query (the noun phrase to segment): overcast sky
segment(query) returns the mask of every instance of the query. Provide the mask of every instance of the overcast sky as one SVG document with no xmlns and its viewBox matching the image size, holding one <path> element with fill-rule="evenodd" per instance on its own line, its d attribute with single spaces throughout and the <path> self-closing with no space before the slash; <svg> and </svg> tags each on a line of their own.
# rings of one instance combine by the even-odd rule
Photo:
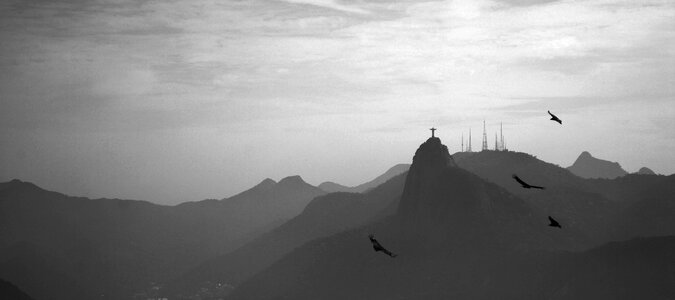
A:
<svg viewBox="0 0 675 300">
<path fill-rule="evenodd" d="M 384 1 L 289 0 L 283 1 L 165 1 L 3 0 L 0 9 L 0 182 L 18 178 L 70 195 L 140 199 L 167 204 L 233 195 L 269 177 L 276 180 L 296 173 L 313 185 L 328 180 L 352 186 L 366 181 L 398 163 L 410 162 L 415 150 L 429 135 L 428 127 L 438 127 L 437 134 L 453 153 L 460 149 L 461 135 L 472 128 L 474 149 L 479 148 L 483 119 L 487 121 L 489 146 L 494 146 L 494 133 L 503 121 L 507 146 L 566 168 L 585 149 L 597 157 L 618 162 L 630 173 L 645 165 L 662 174 L 675 173 L 675 1 L 549 1 L 528 0 Z M 563 119 L 563 127 L 548 120 L 549 109 Z"/>
</svg>

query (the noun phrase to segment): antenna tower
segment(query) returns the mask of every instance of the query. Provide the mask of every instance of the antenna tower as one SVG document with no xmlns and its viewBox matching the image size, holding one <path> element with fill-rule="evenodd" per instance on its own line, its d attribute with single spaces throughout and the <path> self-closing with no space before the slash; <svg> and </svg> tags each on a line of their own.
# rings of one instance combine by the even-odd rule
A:
<svg viewBox="0 0 675 300">
<path fill-rule="evenodd" d="M 498 138 L 498 136 L 496 132 L 495 133 L 495 145 L 494 149 L 495 151 L 499 151 Z"/>
<path fill-rule="evenodd" d="M 482 142 L 482 151 L 488 150 L 487 139 L 486 131 L 485 120 L 484 121 L 483 139 Z"/>
</svg>

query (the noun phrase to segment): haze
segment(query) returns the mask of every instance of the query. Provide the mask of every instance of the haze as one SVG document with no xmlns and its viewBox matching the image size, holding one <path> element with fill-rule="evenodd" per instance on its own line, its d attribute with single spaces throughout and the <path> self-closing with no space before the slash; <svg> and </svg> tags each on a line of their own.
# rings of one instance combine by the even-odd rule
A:
<svg viewBox="0 0 675 300">
<path fill-rule="evenodd" d="M 566 167 L 585 149 L 600 158 L 620 162 L 629 173 L 646 166 L 661 174 L 675 173 L 675 3 L 671 1 L 537 1 L 533 0 L 416 2 L 307 0 L 273 1 L 11 1 L 0 3 L 0 182 L 17 177 L 66 194 L 96 197 L 143 199 L 164 204 L 229 196 L 250 187 L 268 177 L 276 180 L 296 173 L 315 186 L 326 179 L 350 186 L 365 182 L 397 163 L 410 162 L 410 155 L 429 135 L 431 125 L 452 153 L 460 150 L 460 136 L 472 129 L 474 149 L 479 148 L 483 119 L 487 122 L 490 148 L 501 121 L 508 147 Z M 548 121 L 547 109 L 563 119 L 563 126 Z"/>
</svg>

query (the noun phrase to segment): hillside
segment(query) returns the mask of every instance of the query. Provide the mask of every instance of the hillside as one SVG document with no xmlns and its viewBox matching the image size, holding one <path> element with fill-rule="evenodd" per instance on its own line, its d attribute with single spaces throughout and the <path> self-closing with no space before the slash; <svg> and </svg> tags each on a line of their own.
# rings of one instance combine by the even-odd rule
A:
<svg viewBox="0 0 675 300">
<path fill-rule="evenodd" d="M 646 176 L 631 174 L 613 179 L 583 179 L 560 167 L 540 160 L 526 153 L 493 151 L 483 151 L 471 153 L 457 153 L 453 156 L 458 165 L 489 181 L 497 184 L 524 199 L 542 217 L 552 215 L 566 227 L 582 232 L 589 246 L 595 246 L 618 239 L 626 239 L 641 236 L 634 230 L 616 225 L 626 221 L 627 210 L 636 210 L 629 207 L 650 202 L 668 203 L 669 193 L 654 192 L 670 185 L 665 176 Z M 509 176 L 515 174 L 533 184 L 544 186 L 546 190 L 532 190 L 522 189 L 518 183 Z M 670 229 L 667 225 L 662 231 L 654 231 L 649 236 L 660 235 Z M 664 207 L 663 214 L 675 214 L 675 210 Z M 651 203 L 646 207 L 654 207 Z M 661 200 L 647 200 L 653 198 Z"/>
<path fill-rule="evenodd" d="M 612 179 L 629 174 L 620 165 L 619 163 L 600 159 L 594 157 L 588 152 L 584 150 L 579 156 L 573 164 L 573 165 L 567 168 L 569 170 L 576 175 L 583 178 L 599 178 Z"/>
<path fill-rule="evenodd" d="M 0 276 L 25 288 L 26 292 L 40 299 L 45 295 L 50 299 L 89 299 L 93 294 L 103 298 L 116 299 L 128 297 L 131 293 L 176 276 L 209 258 L 231 251 L 257 235 L 274 227 L 298 214 L 310 200 L 324 192 L 295 176 L 286 178 L 278 183 L 267 181 L 234 197 L 222 200 L 208 200 L 173 206 L 162 206 L 143 201 L 111 199 L 92 199 L 73 197 L 42 189 L 30 183 L 14 180 L 0 185 L 0 253 Z M 63 277 L 63 284 L 51 279 Z M 15 251 L 27 247 L 30 251 Z"/>
<path fill-rule="evenodd" d="M 561 250 L 583 243 L 584 237 L 578 230 L 551 228 L 532 211 L 528 203 L 505 190 L 457 167 L 440 142 L 430 139 L 418 149 L 408 175 L 397 214 L 382 221 L 307 243 L 287 255 L 234 290 L 230 299 L 497 299 L 582 299 L 599 298 L 626 299 L 639 295 L 648 295 L 652 298 L 666 298 L 675 296 L 675 291 L 669 287 L 673 276 L 670 268 L 675 238 L 655 238 L 608 244 L 585 252 L 569 252 Z M 373 251 L 367 239 L 371 232 L 389 249 L 399 255 L 394 259 Z M 625 284 L 626 280 L 648 275 L 651 267 L 658 278 L 651 280 L 641 279 Z"/>
<path fill-rule="evenodd" d="M 409 164 L 397 164 L 389 169 L 385 172 L 377 177 L 365 183 L 353 187 L 349 187 L 336 183 L 328 181 L 321 183 L 318 187 L 327 192 L 341 192 L 362 193 L 374 188 L 382 184 L 392 178 L 403 173 L 407 172 L 410 166 Z"/>
<path fill-rule="evenodd" d="M 406 174 L 400 174 L 381 185 L 365 193 L 333 193 L 315 198 L 300 215 L 292 219 L 275 229 L 262 235 L 249 243 L 230 253 L 207 260 L 198 267 L 184 274 L 168 285 L 167 296 L 174 297 L 178 295 L 203 297 L 207 294 L 226 295 L 232 287 L 235 287 L 259 271 L 267 267 L 277 260 L 297 247 L 311 240 L 341 232 L 364 224 L 372 221 L 388 206 L 398 200 L 401 194 Z M 225 287 L 220 289 L 218 284 Z"/>
</svg>

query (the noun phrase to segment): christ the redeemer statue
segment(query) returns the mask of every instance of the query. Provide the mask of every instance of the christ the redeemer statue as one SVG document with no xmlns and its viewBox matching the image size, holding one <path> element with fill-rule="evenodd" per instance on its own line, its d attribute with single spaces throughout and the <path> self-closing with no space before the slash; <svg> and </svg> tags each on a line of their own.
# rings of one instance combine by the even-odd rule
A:
<svg viewBox="0 0 675 300">
<path fill-rule="evenodd" d="M 434 133 L 436 132 L 434 131 L 438 129 L 432 127 L 431 129 L 430 127 L 430 129 L 432 133 L 432 138 L 435 137 Z"/>
</svg>

